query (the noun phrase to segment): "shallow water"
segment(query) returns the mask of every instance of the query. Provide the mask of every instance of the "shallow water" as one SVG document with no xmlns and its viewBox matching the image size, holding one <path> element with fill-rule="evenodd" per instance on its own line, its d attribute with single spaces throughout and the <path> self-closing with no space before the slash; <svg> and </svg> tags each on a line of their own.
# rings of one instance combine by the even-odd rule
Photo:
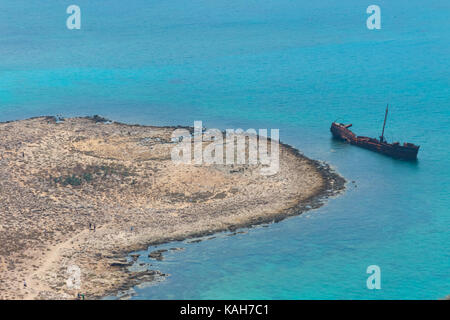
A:
<svg viewBox="0 0 450 320">
<path fill-rule="evenodd" d="M 119 121 L 158 125 L 193 125 L 193 120 L 202 120 L 205 127 L 232 128 L 279 128 L 281 140 L 298 148 L 309 157 L 327 161 L 349 181 L 347 192 L 318 210 L 274 224 L 231 237 L 221 235 L 212 240 L 184 245 L 185 251 L 169 253 L 165 261 L 152 264 L 172 276 L 158 285 L 136 289 L 138 298 L 191 298 L 373 299 L 435 299 L 450 294 L 449 175 L 450 64 L 449 4 L 442 1 L 395 1 L 376 1 L 382 11 L 382 30 L 370 31 L 365 27 L 366 7 L 356 0 L 328 1 L 194 1 L 129 1 L 110 0 L 107 6 L 85 0 L 76 0 L 82 11 L 82 30 L 70 31 L 65 28 L 66 5 L 56 0 L 32 2 L 21 0 L 4 0 L 0 4 L 0 121 L 50 114 L 76 115 L 99 114 Z M 389 140 L 411 141 L 422 146 L 416 163 L 399 161 L 331 140 L 329 126 L 333 120 L 352 122 L 356 133 L 375 137 L 380 134 L 386 102 L 391 105 L 385 137 Z M 382 290 L 368 290 L 366 268 L 373 263 L 381 267 Z"/>
</svg>

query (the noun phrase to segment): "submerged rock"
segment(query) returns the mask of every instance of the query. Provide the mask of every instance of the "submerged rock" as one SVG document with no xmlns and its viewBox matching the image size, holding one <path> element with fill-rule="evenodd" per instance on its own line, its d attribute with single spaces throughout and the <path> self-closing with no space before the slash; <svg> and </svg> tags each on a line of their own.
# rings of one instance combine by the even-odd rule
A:
<svg viewBox="0 0 450 320">
<path fill-rule="evenodd" d="M 150 253 L 149 253 L 148 257 L 154 259 L 159 260 L 157 261 L 162 261 L 164 258 L 162 254 L 163 253 L 169 251 L 165 249 L 161 249 L 159 250 L 153 251 Z"/>
</svg>

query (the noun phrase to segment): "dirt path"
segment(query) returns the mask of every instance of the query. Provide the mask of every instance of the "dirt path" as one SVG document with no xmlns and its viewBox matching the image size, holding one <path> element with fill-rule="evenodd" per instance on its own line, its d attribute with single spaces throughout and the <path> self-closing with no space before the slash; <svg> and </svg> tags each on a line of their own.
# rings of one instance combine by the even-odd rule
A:
<svg viewBox="0 0 450 320">
<path fill-rule="evenodd" d="M 32 300 L 37 299 L 40 292 L 53 290 L 47 285 L 49 284 L 45 281 L 42 280 L 48 273 L 52 268 L 55 263 L 61 262 L 61 250 L 68 249 L 75 247 L 77 243 L 81 243 L 85 242 L 90 235 L 90 230 L 83 230 L 67 240 L 52 247 L 48 253 L 40 260 L 43 261 L 38 270 L 30 274 L 26 277 L 25 281 L 27 285 L 27 291 L 24 297 L 25 300 Z"/>
</svg>

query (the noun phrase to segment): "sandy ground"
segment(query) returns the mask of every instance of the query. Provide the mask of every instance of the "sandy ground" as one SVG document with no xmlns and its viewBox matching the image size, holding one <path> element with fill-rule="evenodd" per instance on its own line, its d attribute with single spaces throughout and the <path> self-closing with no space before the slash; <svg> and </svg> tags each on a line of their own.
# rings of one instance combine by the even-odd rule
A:
<svg viewBox="0 0 450 320">
<path fill-rule="evenodd" d="M 333 194 L 342 189 L 343 179 L 330 171 L 327 167 L 306 158 L 290 147 L 280 145 L 280 172 L 271 176 L 260 175 L 261 165 L 178 165 L 171 161 L 170 152 L 174 145 L 170 138 L 174 128 L 136 126 L 106 122 L 98 118 L 75 118 L 58 121 L 50 116 L 0 124 L 0 299 L 74 299 L 78 293 L 84 293 L 87 299 L 98 298 L 144 281 L 152 281 L 162 275 L 157 271 L 129 272 L 126 253 L 136 250 L 145 249 L 148 245 L 213 233 L 280 219 L 320 205 L 319 198 Z M 72 286 L 68 280 L 74 276 L 73 270 L 80 270 L 80 288 Z M 89 224 L 96 225 L 95 231 L 89 229 Z"/>
</svg>

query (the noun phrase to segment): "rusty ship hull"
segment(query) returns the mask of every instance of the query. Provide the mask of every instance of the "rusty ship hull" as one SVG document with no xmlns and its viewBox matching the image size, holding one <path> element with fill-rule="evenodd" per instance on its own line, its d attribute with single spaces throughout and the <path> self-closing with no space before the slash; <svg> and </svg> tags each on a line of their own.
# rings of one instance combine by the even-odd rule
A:
<svg viewBox="0 0 450 320">
<path fill-rule="evenodd" d="M 333 122 L 331 126 L 330 130 L 334 137 L 346 141 L 351 144 L 395 158 L 407 160 L 416 160 L 418 152 L 420 147 L 411 143 L 404 143 L 402 146 L 399 142 L 387 143 L 381 136 L 381 140 L 363 136 L 358 136 L 348 129 L 348 128 L 352 126 L 351 124 L 346 125 L 344 124 Z"/>
</svg>

